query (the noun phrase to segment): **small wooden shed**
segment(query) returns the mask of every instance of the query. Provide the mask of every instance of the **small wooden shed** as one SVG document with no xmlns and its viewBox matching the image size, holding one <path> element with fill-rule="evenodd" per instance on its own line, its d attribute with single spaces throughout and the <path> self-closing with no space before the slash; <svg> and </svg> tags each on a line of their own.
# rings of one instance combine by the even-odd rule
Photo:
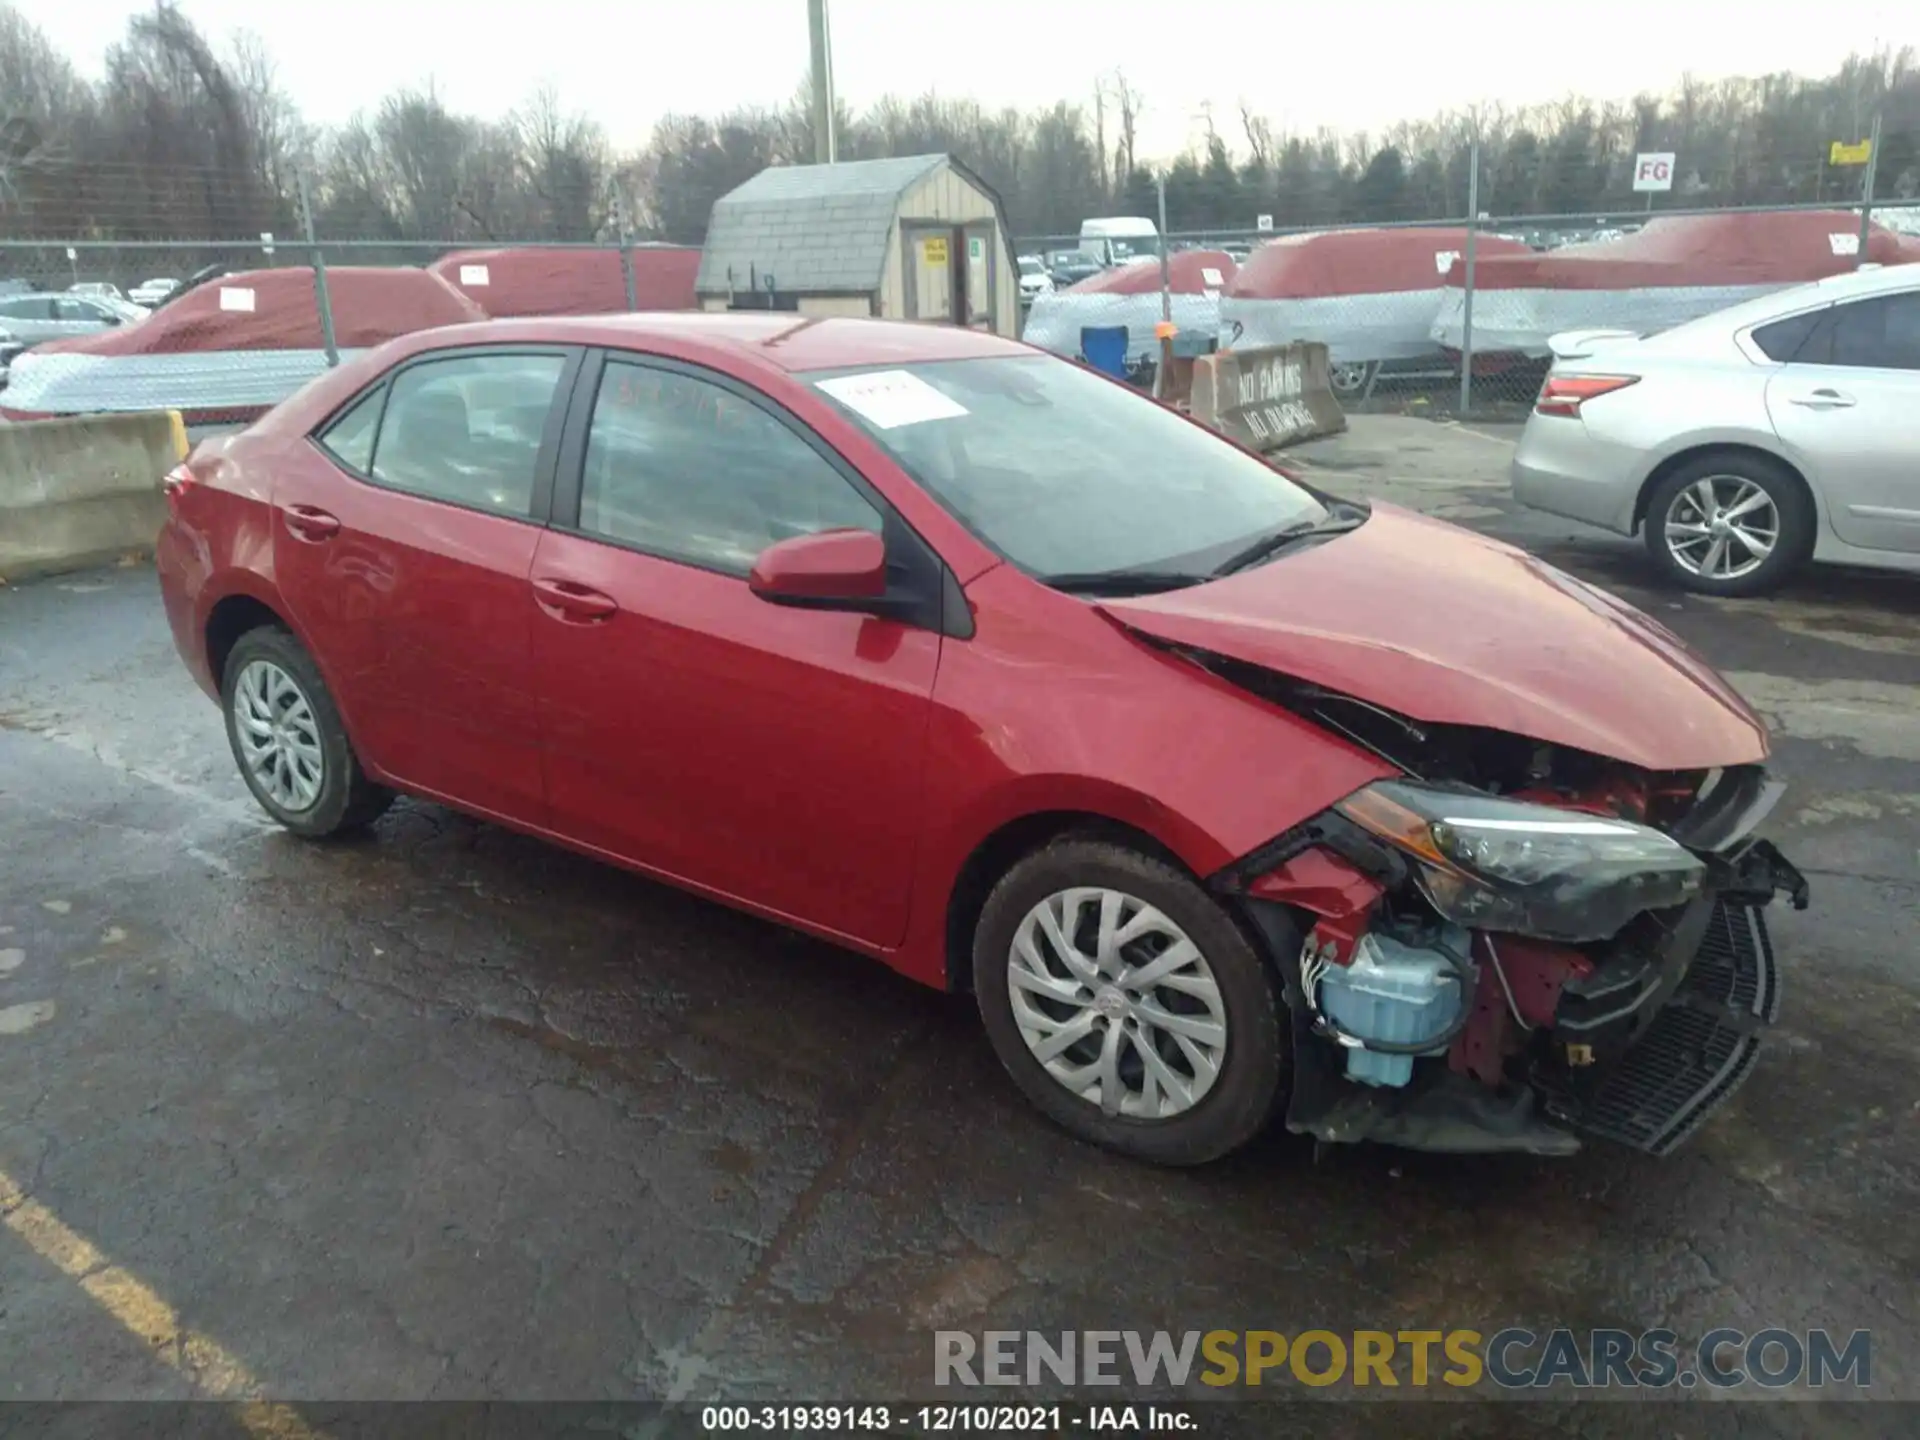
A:
<svg viewBox="0 0 1920 1440">
<path fill-rule="evenodd" d="M 934 154 L 823 165 L 770 167 L 719 199 L 713 208 L 695 285 L 701 309 L 780 309 L 810 315 L 855 315 L 954 324 L 1015 336 L 1019 328 L 1018 278 L 1002 207 L 995 193 L 950 155 Z"/>
</svg>

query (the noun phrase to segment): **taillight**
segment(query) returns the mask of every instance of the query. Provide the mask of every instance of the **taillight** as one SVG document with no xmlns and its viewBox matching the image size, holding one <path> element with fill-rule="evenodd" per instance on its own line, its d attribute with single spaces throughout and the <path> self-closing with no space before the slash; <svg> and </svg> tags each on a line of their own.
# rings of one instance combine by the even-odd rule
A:
<svg viewBox="0 0 1920 1440">
<path fill-rule="evenodd" d="M 1635 384 L 1639 377 L 1632 376 L 1582 375 L 1549 375 L 1536 401 L 1535 414 L 1575 418 L 1580 415 L 1582 403 Z"/>
</svg>

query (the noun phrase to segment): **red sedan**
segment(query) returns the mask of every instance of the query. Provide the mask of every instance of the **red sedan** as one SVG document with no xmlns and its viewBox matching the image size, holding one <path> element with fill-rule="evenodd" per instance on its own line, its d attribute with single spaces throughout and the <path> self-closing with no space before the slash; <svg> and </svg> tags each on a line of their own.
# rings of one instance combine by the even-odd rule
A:
<svg viewBox="0 0 1920 1440">
<path fill-rule="evenodd" d="M 1029 348 L 962 329 L 736 314 L 507 321 L 417 333 L 339 368 L 242 433 L 203 444 L 170 478 L 159 573 L 180 654 L 222 711 L 244 781 L 279 824 L 316 840 L 369 826 L 403 792 L 536 834 L 863 951 L 928 984 L 973 992 L 1005 1068 L 1035 1104 L 1076 1134 L 1158 1162 L 1196 1163 L 1233 1150 L 1280 1113 L 1297 1133 L 1443 1149 L 1567 1152 L 1584 1132 L 1659 1153 L 1684 1139 L 1748 1071 L 1779 990 L 1761 907 L 1806 885 L 1754 828 L 1776 797 L 1763 725 L 1731 689 L 1654 621 L 1513 548 L 1392 508 L 1337 501 L 1130 389 Z"/>
</svg>

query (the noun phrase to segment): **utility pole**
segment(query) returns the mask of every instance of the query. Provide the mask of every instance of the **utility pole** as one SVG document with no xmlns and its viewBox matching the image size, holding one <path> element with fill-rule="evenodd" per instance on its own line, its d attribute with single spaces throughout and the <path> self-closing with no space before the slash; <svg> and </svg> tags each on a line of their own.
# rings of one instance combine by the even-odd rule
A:
<svg viewBox="0 0 1920 1440">
<path fill-rule="evenodd" d="M 1477 131 L 1470 143 L 1469 156 L 1468 200 L 1463 256 L 1465 277 L 1462 317 L 1463 321 L 1458 418 L 1464 420 L 1470 415 L 1472 401 L 1472 372 L 1474 348 L 1473 317 L 1476 277 L 1476 245 L 1479 211 L 1479 187 L 1481 163 L 1480 140 Z"/>
<path fill-rule="evenodd" d="M 826 0 L 808 0 L 811 52 L 811 80 L 815 158 L 816 163 L 825 164 L 835 163 L 837 156 L 834 97 Z"/>
<path fill-rule="evenodd" d="M 1882 130 L 1882 111 L 1876 109 L 1871 125 L 1868 154 L 1863 181 L 1862 199 L 1856 268 L 1869 263 L 1869 243 L 1871 236 L 1871 217 Z"/>
</svg>

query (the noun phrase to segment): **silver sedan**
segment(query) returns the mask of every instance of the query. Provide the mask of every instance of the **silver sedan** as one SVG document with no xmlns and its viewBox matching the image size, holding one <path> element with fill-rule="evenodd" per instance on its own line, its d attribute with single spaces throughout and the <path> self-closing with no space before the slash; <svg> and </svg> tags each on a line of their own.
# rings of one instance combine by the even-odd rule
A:
<svg viewBox="0 0 1920 1440">
<path fill-rule="evenodd" d="M 0 296 L 0 325 L 9 331 L 26 346 L 130 324 L 145 316 L 148 310 L 130 303 L 92 295 L 65 293 L 26 292 Z"/>
<path fill-rule="evenodd" d="M 1809 559 L 1920 572 L 1920 264 L 1868 269 L 1777 292 L 1645 337 L 1618 331 L 1585 331 L 1553 336 L 1553 363 L 1515 453 L 1511 485 L 1521 504 L 1629 535 L 1641 532 L 1656 565 L 1681 586 L 1712 595 L 1753 595 L 1773 588 Z"/>
</svg>

